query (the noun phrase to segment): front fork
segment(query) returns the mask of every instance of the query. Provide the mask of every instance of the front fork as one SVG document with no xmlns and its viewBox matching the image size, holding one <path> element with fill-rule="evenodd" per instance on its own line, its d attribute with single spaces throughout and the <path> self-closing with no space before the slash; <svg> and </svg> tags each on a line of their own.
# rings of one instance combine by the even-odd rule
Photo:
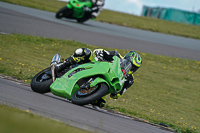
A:
<svg viewBox="0 0 200 133">
<path fill-rule="evenodd" d="M 55 80 L 55 65 L 53 65 L 51 67 L 52 75 L 53 83 Z"/>
<path fill-rule="evenodd" d="M 80 88 L 88 90 L 90 89 L 90 85 L 93 81 L 93 78 L 90 78 L 87 82 L 82 84 L 80 87 Z"/>
<path fill-rule="evenodd" d="M 55 68 L 56 64 L 58 64 L 60 62 L 61 56 L 60 54 L 55 54 L 52 60 L 51 65 L 52 76 L 53 82 L 54 82 L 56 78 L 55 73 Z"/>
</svg>

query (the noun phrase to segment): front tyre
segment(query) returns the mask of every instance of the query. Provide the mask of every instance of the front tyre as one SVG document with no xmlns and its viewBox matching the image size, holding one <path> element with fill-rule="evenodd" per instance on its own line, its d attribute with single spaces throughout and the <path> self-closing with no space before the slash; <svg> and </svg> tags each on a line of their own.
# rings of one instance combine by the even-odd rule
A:
<svg viewBox="0 0 200 133">
<path fill-rule="evenodd" d="M 67 9 L 66 5 L 65 7 L 62 8 L 57 12 L 55 17 L 58 19 L 62 19 L 60 18 L 64 17 L 65 13 Z"/>
<path fill-rule="evenodd" d="M 100 83 L 95 86 L 89 89 L 90 90 L 79 89 L 73 94 L 71 99 L 72 101 L 72 103 L 79 105 L 84 105 L 92 103 L 99 99 L 107 94 L 108 90 L 109 89 L 107 84 L 105 83 Z"/>
<path fill-rule="evenodd" d="M 55 17 L 58 19 L 60 19 L 64 17 L 69 18 L 70 18 L 71 14 L 72 16 L 73 10 L 72 9 L 68 9 L 66 5 L 65 7 L 61 8 L 56 14 Z"/>
<path fill-rule="evenodd" d="M 43 93 L 51 92 L 50 91 L 50 85 L 53 83 L 52 76 L 47 73 L 50 73 L 51 72 L 51 68 L 50 67 L 43 70 L 34 76 L 31 82 L 31 89 L 36 92 L 44 94 Z"/>
</svg>

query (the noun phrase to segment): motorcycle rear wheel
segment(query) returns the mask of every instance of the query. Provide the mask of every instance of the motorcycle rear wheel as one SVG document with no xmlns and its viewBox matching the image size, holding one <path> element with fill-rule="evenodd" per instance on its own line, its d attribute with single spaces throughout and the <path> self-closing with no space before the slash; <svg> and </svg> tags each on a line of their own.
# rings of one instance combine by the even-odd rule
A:
<svg viewBox="0 0 200 133">
<path fill-rule="evenodd" d="M 43 93 L 51 92 L 50 91 L 50 86 L 53 82 L 52 78 L 50 75 L 49 78 L 47 74 L 46 76 L 46 72 L 51 71 L 51 70 L 50 66 L 49 68 L 47 68 L 43 70 L 34 76 L 31 82 L 31 89 L 36 92 L 44 94 Z M 45 76 L 47 77 L 44 77 Z"/>
<path fill-rule="evenodd" d="M 84 105 L 92 103 L 99 99 L 107 94 L 108 90 L 109 89 L 107 84 L 105 83 L 100 83 L 95 86 L 97 88 L 94 91 L 92 90 L 91 94 L 81 95 L 80 94 L 82 90 L 80 89 L 79 89 L 73 94 L 71 99 L 72 101 L 72 103 L 79 105 Z"/>
<path fill-rule="evenodd" d="M 83 23 L 89 20 L 90 18 L 85 19 L 81 18 L 82 19 L 77 19 L 78 24 L 79 23 Z"/>
</svg>

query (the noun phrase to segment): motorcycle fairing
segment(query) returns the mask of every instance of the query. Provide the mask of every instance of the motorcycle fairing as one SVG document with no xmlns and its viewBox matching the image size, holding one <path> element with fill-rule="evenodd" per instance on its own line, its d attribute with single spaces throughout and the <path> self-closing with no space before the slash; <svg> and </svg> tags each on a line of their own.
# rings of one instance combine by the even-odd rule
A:
<svg viewBox="0 0 200 133">
<path fill-rule="evenodd" d="M 84 7 L 88 7 L 91 8 L 92 6 L 92 4 L 90 0 L 70 0 L 70 2 L 66 5 L 69 9 L 73 9 L 74 10 L 72 16 L 76 18 L 82 18 L 84 15 L 85 14 L 83 10 Z"/>
<path fill-rule="evenodd" d="M 107 83 L 110 88 L 108 93 L 113 92 L 113 91 L 117 92 L 121 90 L 123 86 L 125 78 L 122 71 L 121 70 L 119 58 L 116 56 L 114 57 L 114 61 L 113 63 L 103 62 L 99 62 L 95 61 L 81 65 L 78 66 L 72 69 L 65 74 L 60 78 L 57 78 L 53 84 L 50 87 L 52 93 L 61 97 L 68 98 L 66 99 L 71 99 L 72 94 L 79 89 L 79 87 L 77 83 L 80 79 L 88 77 L 97 76 L 99 77 L 95 79 L 94 80 L 89 87 L 92 87 L 96 85 L 96 84 L 104 82 Z M 79 70 L 81 71 L 76 71 Z"/>
</svg>

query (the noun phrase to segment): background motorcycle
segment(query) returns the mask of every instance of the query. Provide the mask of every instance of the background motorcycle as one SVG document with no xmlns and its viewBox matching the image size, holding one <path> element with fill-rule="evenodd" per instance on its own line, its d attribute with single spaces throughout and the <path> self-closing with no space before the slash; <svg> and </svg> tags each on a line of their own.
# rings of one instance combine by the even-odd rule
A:
<svg viewBox="0 0 200 133">
<path fill-rule="evenodd" d="M 92 4 L 91 0 L 70 0 L 68 4 L 59 10 L 56 14 L 56 18 L 61 19 L 63 17 L 71 19 L 75 19 L 78 21 L 76 22 L 82 23 L 86 21 L 91 18 L 91 14 L 89 13 L 84 12 L 87 10 L 89 12 L 91 10 Z"/>
</svg>

